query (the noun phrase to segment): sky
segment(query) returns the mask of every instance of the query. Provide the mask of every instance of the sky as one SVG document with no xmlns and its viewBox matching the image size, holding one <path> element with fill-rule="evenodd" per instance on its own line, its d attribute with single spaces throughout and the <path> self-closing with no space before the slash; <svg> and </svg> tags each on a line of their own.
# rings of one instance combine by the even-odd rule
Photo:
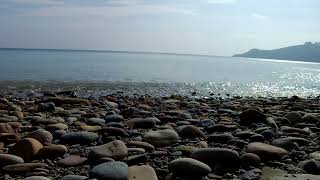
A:
<svg viewBox="0 0 320 180">
<path fill-rule="evenodd" d="M 0 0 L 0 47 L 25 48 L 81 49 L 133 51 L 160 52 L 228 56 L 241 53 L 253 48 L 266 49 L 271 49 L 300 44 L 308 41 L 315 42 L 320 42 L 320 0 L 157 0 L 32 0 Z"/>
</svg>

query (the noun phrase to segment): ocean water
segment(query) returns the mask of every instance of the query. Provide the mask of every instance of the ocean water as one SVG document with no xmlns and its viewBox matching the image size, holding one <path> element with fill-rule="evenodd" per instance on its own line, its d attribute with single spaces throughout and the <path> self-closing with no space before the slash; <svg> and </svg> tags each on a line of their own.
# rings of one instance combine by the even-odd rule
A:
<svg viewBox="0 0 320 180">
<path fill-rule="evenodd" d="M 24 82 L 35 83 L 58 83 L 73 85 L 90 90 L 97 90 L 106 92 L 110 91 L 131 91 L 135 93 L 151 93 L 169 94 L 173 93 L 182 94 L 189 94 L 194 91 L 201 95 L 207 96 L 211 93 L 218 94 L 226 94 L 244 96 L 289 96 L 293 95 L 306 96 L 318 96 L 320 93 L 320 64 L 316 63 L 242 58 L 207 56 L 185 55 L 145 53 L 113 52 L 74 51 L 42 50 L 26 50 L 22 49 L 16 50 L 0 49 L 0 80 L 3 89 L 7 83 L 14 87 L 14 82 L 19 83 Z"/>
</svg>

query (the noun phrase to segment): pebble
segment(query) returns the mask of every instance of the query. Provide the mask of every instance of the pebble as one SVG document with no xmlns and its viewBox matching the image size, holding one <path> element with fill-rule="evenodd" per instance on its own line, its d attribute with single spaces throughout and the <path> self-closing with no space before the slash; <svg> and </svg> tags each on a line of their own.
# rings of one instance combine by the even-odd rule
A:
<svg viewBox="0 0 320 180">
<path fill-rule="evenodd" d="M 97 160 L 103 157 L 108 157 L 117 160 L 121 160 L 128 155 L 128 149 L 125 144 L 121 141 L 120 140 L 116 140 L 106 144 L 94 147 L 92 149 L 89 153 L 88 155 L 88 159 L 92 161 Z"/>
<path fill-rule="evenodd" d="M 164 129 L 166 130 L 152 131 L 146 132 L 143 137 L 143 140 L 155 146 L 161 147 L 173 144 L 178 142 L 179 138 L 178 134 L 173 130 L 169 129 Z"/>
<path fill-rule="evenodd" d="M 129 147 L 133 147 L 142 148 L 148 151 L 151 151 L 155 149 L 155 147 L 153 145 L 146 142 L 138 141 L 130 141 L 125 144 Z"/>
<path fill-rule="evenodd" d="M 246 124 L 262 122 L 265 122 L 266 117 L 263 113 L 259 108 L 251 107 L 253 108 L 250 108 L 244 111 L 239 115 L 240 117 L 240 119 L 241 123 Z"/>
<path fill-rule="evenodd" d="M 58 164 L 64 166 L 78 166 L 83 164 L 87 159 L 87 158 L 75 155 L 70 155 L 72 156 L 65 157 L 65 158 L 58 161 Z"/>
<path fill-rule="evenodd" d="M 37 157 L 44 159 L 49 158 L 55 158 L 60 157 L 67 153 L 67 147 L 63 145 L 48 145 L 50 146 L 46 146 L 40 149 L 37 155 Z"/>
<path fill-rule="evenodd" d="M 124 121 L 124 119 L 122 115 L 112 114 L 114 115 L 109 115 L 105 117 L 105 121 L 106 123 L 113 122 L 120 122 Z"/>
<path fill-rule="evenodd" d="M 30 172 L 37 168 L 49 167 L 48 166 L 48 165 L 44 163 L 25 163 L 21 164 L 16 164 L 5 166 L 1 169 L 7 172 Z"/>
<path fill-rule="evenodd" d="M 20 157 L 14 155 L 8 154 L 4 154 L 0 153 L 0 168 L 2 168 L 4 166 L 15 164 L 19 164 L 24 163 L 24 160 Z"/>
<path fill-rule="evenodd" d="M 207 137 L 204 132 L 197 127 L 193 125 L 185 125 L 187 126 L 183 126 L 180 131 L 178 131 L 179 136 L 183 138 L 194 138 L 198 137 L 205 138 Z"/>
<path fill-rule="evenodd" d="M 288 113 L 283 117 L 289 120 L 290 122 L 294 123 L 301 122 L 302 120 L 302 116 L 299 112 L 293 111 Z"/>
<path fill-rule="evenodd" d="M 199 161 L 195 159 L 189 158 L 179 158 L 174 160 L 169 163 L 168 167 L 170 171 L 183 177 L 201 177 L 205 176 L 211 172 L 211 168 L 206 164 Z"/>
<path fill-rule="evenodd" d="M 98 165 L 92 168 L 90 172 L 90 176 L 91 178 L 95 178 L 98 180 L 106 180 L 104 179 L 111 180 L 127 180 L 128 174 L 128 166 L 126 163 L 122 162 L 114 161 L 116 162 L 109 162 Z"/>
<path fill-rule="evenodd" d="M 193 152 L 190 156 L 192 158 L 200 161 L 208 165 L 216 171 L 225 171 L 232 170 L 239 166 L 240 162 L 240 158 L 239 153 L 231 149 L 223 148 L 203 148 Z"/>
<path fill-rule="evenodd" d="M 152 167 L 147 165 L 143 165 L 141 166 L 130 166 L 128 169 L 128 175 L 127 180 L 158 180 L 156 173 Z"/>
<path fill-rule="evenodd" d="M 53 135 L 48 131 L 41 129 L 37 129 L 39 130 L 36 130 L 32 132 L 31 132 L 26 136 L 32 138 L 33 138 L 37 140 L 41 143 L 45 145 L 45 144 L 49 144 L 52 143 L 53 137 Z"/>
<path fill-rule="evenodd" d="M 35 156 L 43 146 L 38 140 L 31 138 L 25 138 L 16 143 L 11 149 L 10 147 L 9 153 L 20 157 L 24 159 L 24 161 L 28 162 L 34 158 Z"/>
<path fill-rule="evenodd" d="M 257 154 L 260 158 L 264 159 L 273 160 L 278 160 L 285 155 L 288 155 L 288 151 L 282 148 L 267 144 L 259 142 L 252 142 L 254 143 L 250 143 L 247 147 L 247 152 Z"/>
<path fill-rule="evenodd" d="M 89 178 L 85 176 L 75 175 L 67 175 L 63 177 L 58 180 L 85 180 Z"/>
<path fill-rule="evenodd" d="M 61 142 L 68 144 L 89 144 L 95 142 L 98 138 L 98 134 L 91 132 L 69 132 L 71 133 L 62 134 L 60 138 Z"/>
<path fill-rule="evenodd" d="M 132 119 L 128 121 L 127 120 L 127 124 L 130 128 L 134 129 L 141 128 L 146 129 L 154 127 L 156 124 L 156 120 L 153 118 L 134 118 Z"/>
<path fill-rule="evenodd" d="M 49 178 L 42 176 L 30 176 L 26 178 L 24 179 L 26 180 L 51 180 Z"/>
</svg>

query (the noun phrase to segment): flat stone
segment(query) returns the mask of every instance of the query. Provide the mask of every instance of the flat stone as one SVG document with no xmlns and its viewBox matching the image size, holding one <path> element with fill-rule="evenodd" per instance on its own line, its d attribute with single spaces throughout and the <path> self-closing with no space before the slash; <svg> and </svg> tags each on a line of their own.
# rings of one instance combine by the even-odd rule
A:
<svg viewBox="0 0 320 180">
<path fill-rule="evenodd" d="M 105 120 L 100 118 L 89 118 L 86 122 L 88 123 L 86 124 L 92 125 L 96 125 L 105 124 Z"/>
<path fill-rule="evenodd" d="M 232 170 L 239 167 L 240 163 L 240 157 L 237 151 L 225 148 L 203 148 L 193 152 L 190 156 L 192 158 L 200 161 L 208 165 L 217 172 L 224 172 Z"/>
<path fill-rule="evenodd" d="M 158 180 L 157 176 L 154 170 L 151 166 L 145 165 L 141 165 L 143 166 L 130 166 L 128 169 L 128 176 L 127 180 Z"/>
<path fill-rule="evenodd" d="M 53 135 L 48 131 L 41 129 L 37 129 L 39 130 L 36 130 L 32 132 L 31 132 L 26 136 L 29 137 L 33 138 L 37 140 L 41 143 L 44 144 L 48 144 L 52 143 L 53 137 Z"/>
<path fill-rule="evenodd" d="M 65 158 L 58 161 L 58 164 L 64 166 L 78 166 L 83 164 L 87 159 L 88 158 L 78 156 L 76 155 L 73 155 L 69 156 Z"/>
<path fill-rule="evenodd" d="M 301 146 L 307 145 L 311 142 L 310 141 L 304 138 L 296 137 L 284 137 L 286 138 L 281 138 L 273 140 L 271 143 L 272 145 L 283 148 L 289 151 L 290 151 L 295 148 L 296 148 L 296 145 L 293 143 L 296 143 Z"/>
<path fill-rule="evenodd" d="M 96 160 L 97 160 L 103 157 L 108 157 L 117 160 L 121 160 L 128 155 L 128 150 L 126 146 L 123 142 L 119 140 L 115 140 L 106 144 L 94 147 L 92 149 L 89 153 L 88 155 L 88 159 L 93 161 Z"/>
<path fill-rule="evenodd" d="M 34 157 L 39 151 L 43 146 L 38 140 L 31 138 L 25 138 L 16 143 L 9 151 L 10 154 L 13 154 L 18 156 L 22 158 L 27 162 L 33 159 Z"/>
<path fill-rule="evenodd" d="M 61 135 L 60 139 L 62 143 L 71 144 L 89 144 L 95 142 L 98 138 L 98 134 L 91 132 L 71 132 L 69 133 L 68 133 Z"/>
<path fill-rule="evenodd" d="M 138 141 L 130 141 L 125 144 L 129 147 L 133 147 L 142 148 L 146 150 L 147 151 L 151 151 L 155 149 L 155 147 L 153 145 L 146 142 Z"/>
<path fill-rule="evenodd" d="M 285 171 L 278 169 L 274 169 L 270 167 L 264 167 L 262 170 L 262 175 L 260 179 L 261 180 L 315 180 L 319 179 L 319 177 L 318 175 L 304 174 L 289 174 Z"/>
<path fill-rule="evenodd" d="M 132 129 L 142 128 L 145 129 L 154 127 L 156 124 L 156 120 L 152 118 L 134 118 L 126 122 L 128 126 Z"/>
<path fill-rule="evenodd" d="M 2 168 L 4 166 L 15 164 L 19 164 L 24 163 L 24 160 L 20 157 L 14 155 L 8 154 L 4 154 L 0 153 L 0 168 Z"/>
<path fill-rule="evenodd" d="M 193 125 L 185 125 L 187 126 L 183 126 L 180 131 L 178 131 L 179 136 L 183 138 L 195 138 L 197 137 L 206 138 L 206 136 L 204 132 L 197 127 Z"/>
<path fill-rule="evenodd" d="M 62 145 L 49 145 L 51 146 L 46 146 L 39 150 L 39 153 L 38 151 L 37 157 L 45 159 L 48 158 L 48 159 L 52 158 L 55 158 L 60 157 L 67 153 L 67 149 L 66 146 Z"/>
<path fill-rule="evenodd" d="M 59 180 L 85 180 L 89 178 L 85 176 L 75 175 L 67 175 L 63 177 Z"/>
<path fill-rule="evenodd" d="M 81 125 L 80 128 L 85 131 L 91 132 L 95 132 L 100 130 L 101 128 L 101 126 L 95 126 L 85 125 Z"/>
<path fill-rule="evenodd" d="M 105 117 L 105 121 L 106 123 L 113 122 L 120 122 L 124 121 L 124 119 L 122 115 L 112 114 L 113 115 L 109 115 Z"/>
<path fill-rule="evenodd" d="M 115 127 L 104 127 L 102 128 L 101 128 L 100 132 L 102 132 L 106 133 L 110 136 L 116 136 L 125 137 L 127 134 L 123 129 Z"/>
<path fill-rule="evenodd" d="M 69 104 L 73 105 L 77 104 L 84 105 L 90 105 L 90 102 L 87 100 L 83 99 L 71 98 L 55 97 L 50 97 L 52 98 L 48 98 L 47 102 L 53 102 L 55 105 L 60 106 L 64 104 Z"/>
<path fill-rule="evenodd" d="M 30 176 L 26 178 L 24 179 L 26 180 L 51 180 L 49 178 L 42 176 Z"/>
<path fill-rule="evenodd" d="M 0 123 L 0 133 L 15 133 L 15 130 L 14 129 L 10 124 L 6 123 Z"/>
<path fill-rule="evenodd" d="M 116 162 L 109 162 L 98 165 L 91 169 L 90 173 L 90 177 L 93 178 L 95 178 L 99 180 L 105 180 L 103 179 L 112 180 L 127 180 L 128 174 L 128 166 L 127 164 L 123 162 L 119 162 L 115 161 Z"/>
<path fill-rule="evenodd" d="M 252 142 L 254 143 L 250 143 L 247 147 L 247 152 L 253 153 L 256 154 L 261 158 L 269 160 L 278 160 L 285 155 L 288 155 L 288 151 L 282 148 L 267 144 L 259 142 Z"/>
<path fill-rule="evenodd" d="M 170 162 L 168 166 L 170 171 L 181 176 L 186 177 L 201 177 L 205 176 L 211 172 L 211 168 L 206 164 L 199 161 L 195 159 L 189 158 L 178 158 L 180 159 L 176 159 Z"/>
<path fill-rule="evenodd" d="M 68 129 L 68 126 L 66 124 L 60 123 L 56 123 L 58 124 L 50 124 L 46 126 L 46 129 L 53 131 L 58 130 L 64 130 Z"/>
<path fill-rule="evenodd" d="M 253 108 L 250 108 L 246 110 L 241 113 L 240 113 L 239 117 L 240 115 L 240 120 L 242 124 L 248 124 L 261 122 L 265 122 L 266 118 L 266 116 L 262 113 L 264 112 L 261 112 L 259 108 L 251 107 Z"/>
<path fill-rule="evenodd" d="M 48 167 L 48 165 L 44 163 L 25 163 L 21 164 L 17 164 L 5 166 L 1 169 L 7 172 L 30 172 L 35 170 L 33 169 L 39 168 Z"/>
<path fill-rule="evenodd" d="M 143 139 L 145 141 L 155 146 L 161 147 L 173 144 L 178 142 L 179 138 L 178 134 L 173 130 L 169 129 L 163 129 L 165 130 L 154 131 L 150 131 L 144 134 Z"/>
<path fill-rule="evenodd" d="M 302 116 L 299 112 L 293 111 L 288 113 L 283 117 L 285 118 L 292 122 L 293 123 L 302 122 Z"/>
</svg>

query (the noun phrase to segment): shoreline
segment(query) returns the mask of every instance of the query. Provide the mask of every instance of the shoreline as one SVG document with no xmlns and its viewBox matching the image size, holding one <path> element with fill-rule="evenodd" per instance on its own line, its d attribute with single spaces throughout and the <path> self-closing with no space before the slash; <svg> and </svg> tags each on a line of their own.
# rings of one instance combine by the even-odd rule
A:
<svg viewBox="0 0 320 180">
<path fill-rule="evenodd" d="M 140 170 L 148 174 L 147 179 L 168 179 L 172 180 L 187 179 L 178 167 L 186 167 L 185 171 L 192 172 L 193 179 L 198 179 L 202 176 L 212 179 L 280 178 L 291 177 L 314 178 L 320 169 L 316 164 L 320 163 L 320 140 L 316 137 L 320 136 L 320 109 L 319 98 L 283 97 L 274 98 L 234 97 L 223 98 L 219 97 L 203 98 L 199 97 L 174 95 L 161 97 L 157 96 L 145 95 L 128 96 L 123 93 L 110 94 L 97 97 L 77 98 L 73 91 L 55 92 L 51 91 L 38 96 L 17 97 L 12 95 L 0 98 L 0 128 L 0 137 L 1 151 L 0 158 L 9 158 L 13 165 L 0 164 L 1 168 L 0 177 L 10 179 L 24 178 L 30 176 L 44 176 L 56 179 L 75 174 L 85 177 L 102 177 L 101 173 L 110 176 L 129 176 L 120 167 L 129 168 L 129 173 L 139 175 Z M 29 162 L 37 163 L 38 168 L 30 168 L 23 172 L 18 167 L 30 166 Z M 119 169 L 118 174 L 107 171 L 111 165 Z M 33 146 L 27 146 L 19 147 L 22 142 Z M 95 169 L 97 165 L 101 166 L 102 171 Z M 24 163 L 20 162 L 19 157 L 24 158 Z"/>
</svg>

